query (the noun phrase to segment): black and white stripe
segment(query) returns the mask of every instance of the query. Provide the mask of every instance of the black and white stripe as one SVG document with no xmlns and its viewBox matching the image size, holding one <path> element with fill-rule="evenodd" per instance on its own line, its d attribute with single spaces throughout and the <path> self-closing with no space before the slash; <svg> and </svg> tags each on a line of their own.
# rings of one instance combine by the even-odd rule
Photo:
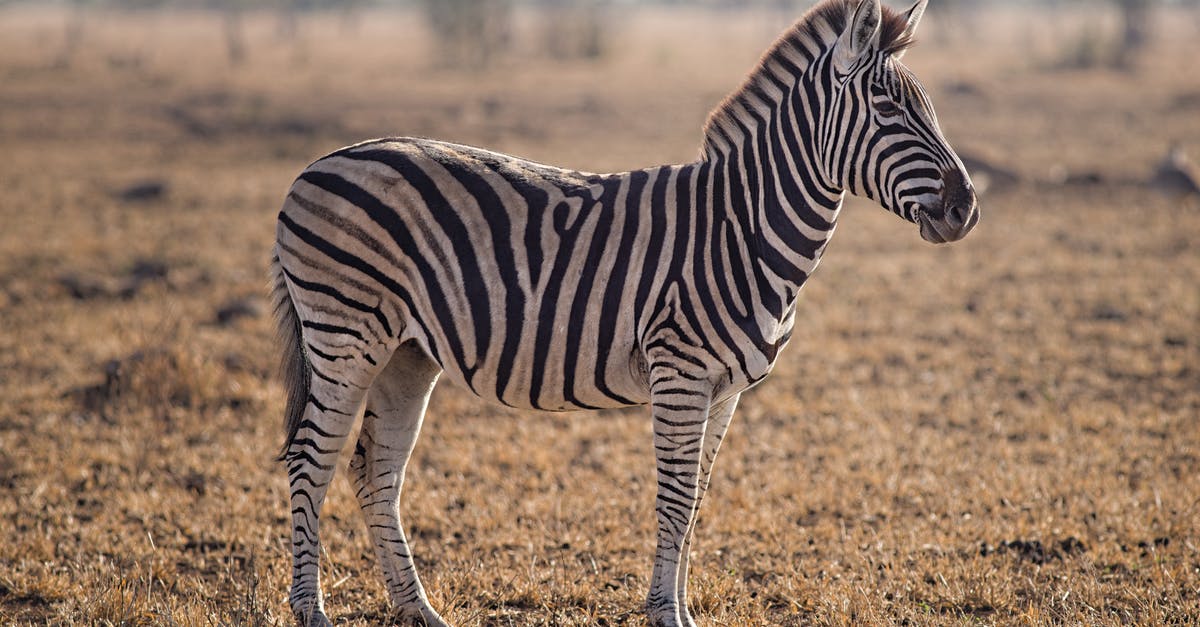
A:
<svg viewBox="0 0 1200 627">
<path fill-rule="evenodd" d="M 379 139 L 342 149 L 310 165 L 295 182 L 279 216 L 273 275 L 289 385 L 288 435 L 284 450 L 292 494 L 294 565 L 291 604 L 303 624 L 326 625 L 318 579 L 318 515 L 339 451 L 364 403 L 363 426 L 350 468 L 394 605 L 415 624 L 444 625 L 425 597 L 399 520 L 398 501 L 406 463 L 417 438 L 429 395 L 441 373 L 482 397 L 514 407 L 548 410 L 596 409 L 651 404 L 658 473 L 658 539 L 647 609 L 655 625 L 694 625 L 685 602 L 688 545 L 711 466 L 741 392 L 767 376 L 793 329 L 798 291 L 817 266 L 836 224 L 845 189 L 868 196 L 910 221 L 932 242 L 959 239 L 974 225 L 978 215 L 968 178 L 940 132 L 925 92 L 898 60 L 924 8 L 924 0 L 902 15 L 881 8 L 878 0 L 826 0 L 785 33 L 747 80 L 709 119 L 699 161 L 602 176 L 559 169 L 480 149 L 424 139 Z"/>
</svg>

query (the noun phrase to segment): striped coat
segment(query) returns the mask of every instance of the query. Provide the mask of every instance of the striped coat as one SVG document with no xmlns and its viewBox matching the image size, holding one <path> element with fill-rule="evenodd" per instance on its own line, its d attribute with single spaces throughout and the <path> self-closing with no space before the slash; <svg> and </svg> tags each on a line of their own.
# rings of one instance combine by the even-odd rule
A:
<svg viewBox="0 0 1200 627">
<path fill-rule="evenodd" d="M 432 388 L 443 375 L 483 398 L 514 407 L 547 410 L 596 409 L 650 404 L 656 449 L 658 541 L 646 607 L 653 625 L 694 626 L 686 601 L 688 548 L 715 457 L 741 393 L 767 376 L 792 332 L 798 292 L 817 266 L 835 227 L 845 189 L 871 198 L 918 227 L 922 238 L 937 243 L 960 239 L 980 217 L 968 176 L 939 130 L 927 95 L 900 60 L 924 11 L 924 0 L 902 14 L 882 8 L 878 0 L 825 0 L 779 39 L 747 79 L 710 117 L 700 160 L 610 175 L 560 169 L 472 147 L 414 138 L 380 139 L 343 148 L 311 164 L 296 180 L 280 213 L 272 271 L 288 392 L 287 432 L 283 453 L 291 486 L 293 562 L 292 609 L 305 625 L 327 625 L 319 583 L 318 518 L 337 456 L 362 410 L 362 426 L 350 469 L 392 601 L 403 621 L 444 626 L 420 584 L 399 516 L 400 488 Z"/>
</svg>

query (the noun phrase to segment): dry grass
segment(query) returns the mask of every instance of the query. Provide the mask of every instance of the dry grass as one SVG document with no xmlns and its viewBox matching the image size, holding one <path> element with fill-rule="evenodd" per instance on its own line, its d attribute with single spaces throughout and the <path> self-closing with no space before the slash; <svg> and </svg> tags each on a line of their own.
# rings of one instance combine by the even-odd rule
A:
<svg viewBox="0 0 1200 627">
<path fill-rule="evenodd" d="M 930 17 L 926 42 L 907 59 L 930 88 L 952 141 L 1018 172 L 1022 184 L 985 197 L 984 224 L 961 244 L 937 249 L 921 243 L 914 228 L 861 203 L 849 207 L 829 256 L 803 296 L 800 326 L 775 375 L 745 400 L 720 461 L 698 534 L 692 602 L 708 625 L 1197 624 L 1200 612 L 1200 201 L 1163 196 L 1137 185 L 1173 139 L 1200 153 L 1200 86 L 1194 80 L 1195 16 L 1172 19 L 1168 36 L 1137 74 L 1047 72 L 1071 23 L 1005 13 L 987 16 L 988 32 L 960 33 Z M 288 182 L 310 158 L 359 138 L 396 133 L 439 136 L 596 171 L 691 159 L 705 113 L 753 61 L 780 25 L 766 16 L 643 11 L 620 29 L 613 53 L 595 63 L 553 63 L 522 53 L 484 74 L 442 74 L 424 57 L 425 37 L 409 13 L 374 13 L 348 38 L 337 20 L 304 22 L 299 44 L 276 40 L 270 19 L 252 19 L 248 63 L 188 63 L 221 47 L 219 22 L 199 15 L 97 17 L 73 66 L 55 67 L 63 15 L 35 9 L 0 10 L 0 184 L 0 510 L 0 624 L 286 624 L 289 567 L 285 479 L 272 457 L 280 439 L 281 392 L 272 375 L 271 324 L 260 311 L 274 215 Z M 436 607 L 459 625 L 639 624 L 653 545 L 653 472 L 649 422 L 643 411 L 564 416 L 498 411 L 447 387 L 437 391 L 404 497 L 410 536 Z M 339 477 L 326 507 L 324 576 L 329 609 L 343 625 L 385 622 L 385 596 L 348 483 Z"/>
</svg>

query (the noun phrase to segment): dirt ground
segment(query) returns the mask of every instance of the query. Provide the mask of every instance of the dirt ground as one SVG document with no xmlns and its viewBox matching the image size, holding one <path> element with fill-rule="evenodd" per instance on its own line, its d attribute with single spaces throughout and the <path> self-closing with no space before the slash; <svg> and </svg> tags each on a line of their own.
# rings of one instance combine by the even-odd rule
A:
<svg viewBox="0 0 1200 627">
<path fill-rule="evenodd" d="M 947 135 L 987 181 L 982 225 L 963 242 L 941 248 L 922 243 L 915 228 L 866 203 L 850 202 L 825 262 L 802 294 L 797 330 L 773 377 L 742 400 L 700 519 L 691 586 L 694 611 L 706 625 L 1195 625 L 1200 617 L 1200 200 L 1147 183 L 1173 142 L 1200 157 L 1200 15 L 1174 10 L 1162 16 L 1158 41 L 1130 68 L 1083 67 L 1090 40 L 1113 29 L 1106 15 L 995 10 L 952 19 L 933 10 L 907 63 L 926 82 Z M 0 14 L 0 470 L 0 624 L 288 624 L 289 532 L 285 474 L 273 458 L 281 440 L 282 391 L 274 375 L 273 332 L 264 297 L 275 215 L 291 179 L 311 160 L 345 144 L 381 135 L 423 135 L 475 144 L 581 170 L 612 171 L 695 158 L 706 113 L 730 90 L 788 21 L 783 13 L 627 8 L 607 24 L 613 40 L 597 60 L 548 59 L 539 49 L 537 16 L 522 15 L 512 52 L 482 71 L 440 68 L 417 13 L 377 10 L 349 23 L 336 16 L 302 18 L 296 38 L 282 36 L 272 15 L 248 15 L 246 58 L 238 65 L 227 60 L 218 16 L 182 13 L 89 14 L 77 51 L 64 53 L 65 13 L 19 5 Z M 639 625 L 654 544 L 654 469 L 647 412 L 554 415 L 498 410 L 448 385 L 438 389 L 408 478 L 403 507 L 416 558 L 436 608 L 458 625 Z M 348 481 L 338 476 L 325 509 L 323 574 L 329 612 L 338 624 L 386 623 L 386 597 Z"/>
</svg>

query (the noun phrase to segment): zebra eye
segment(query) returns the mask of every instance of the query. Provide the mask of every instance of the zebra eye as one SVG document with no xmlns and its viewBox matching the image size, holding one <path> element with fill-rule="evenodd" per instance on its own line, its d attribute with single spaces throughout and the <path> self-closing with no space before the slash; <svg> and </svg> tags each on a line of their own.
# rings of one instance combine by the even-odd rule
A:
<svg viewBox="0 0 1200 627">
<path fill-rule="evenodd" d="M 892 117 L 897 116 L 901 113 L 899 107 L 889 99 L 880 99 L 875 101 L 875 109 L 882 117 Z"/>
</svg>

